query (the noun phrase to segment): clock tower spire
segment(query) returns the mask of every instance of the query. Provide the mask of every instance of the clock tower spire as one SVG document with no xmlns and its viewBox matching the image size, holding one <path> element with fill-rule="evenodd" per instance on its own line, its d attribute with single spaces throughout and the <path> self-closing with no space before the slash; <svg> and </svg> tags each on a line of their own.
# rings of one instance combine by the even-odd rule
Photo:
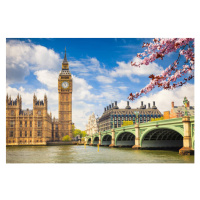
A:
<svg viewBox="0 0 200 200">
<path fill-rule="evenodd" d="M 65 54 L 62 64 L 62 69 L 69 69 L 69 64 L 67 60 L 66 53 L 66 46 L 65 49 Z"/>
<path fill-rule="evenodd" d="M 58 81 L 58 86 L 59 106 L 59 139 L 62 140 L 63 136 L 68 135 L 72 138 L 72 94 L 72 78 L 71 74 L 69 70 L 69 64 L 67 60 L 66 53 L 66 46 L 65 49 L 65 55 L 62 64 L 62 69 L 59 74 Z"/>
</svg>

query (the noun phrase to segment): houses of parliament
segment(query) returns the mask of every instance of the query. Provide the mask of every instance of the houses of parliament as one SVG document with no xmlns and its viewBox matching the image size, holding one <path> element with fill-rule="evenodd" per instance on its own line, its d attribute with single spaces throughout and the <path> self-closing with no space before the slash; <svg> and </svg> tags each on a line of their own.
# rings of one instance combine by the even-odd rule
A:
<svg viewBox="0 0 200 200">
<path fill-rule="evenodd" d="M 38 100 L 34 93 L 33 100 L 33 109 L 31 110 L 28 109 L 24 110 L 22 108 L 22 99 L 19 93 L 17 97 L 14 101 L 7 94 L 6 99 L 6 145 L 46 145 L 48 141 L 61 141 L 64 135 L 69 135 L 72 139 L 72 91 L 73 87 L 72 83 L 72 78 L 71 74 L 69 70 L 69 64 L 67 60 L 66 53 L 66 48 L 65 51 L 65 55 L 62 64 L 62 69 L 59 74 L 58 81 L 58 119 L 52 118 L 52 114 L 48 112 L 48 100 L 46 94 L 44 96 L 44 100 Z"/>
</svg>

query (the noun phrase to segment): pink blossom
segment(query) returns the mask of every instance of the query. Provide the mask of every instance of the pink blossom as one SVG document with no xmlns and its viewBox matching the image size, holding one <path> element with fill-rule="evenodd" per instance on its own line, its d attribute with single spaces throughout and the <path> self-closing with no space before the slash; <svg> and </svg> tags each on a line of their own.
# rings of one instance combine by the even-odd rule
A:
<svg viewBox="0 0 200 200">
<path fill-rule="evenodd" d="M 148 85 L 135 94 L 135 95 L 131 93 L 133 95 L 128 98 L 133 100 L 138 97 L 143 93 L 147 93 L 151 91 L 155 86 L 162 87 L 165 89 L 173 89 L 177 87 L 181 86 L 187 82 L 187 81 L 192 79 L 194 76 L 192 72 L 194 71 L 194 64 L 195 60 L 194 53 L 194 39 L 192 38 L 156 38 L 152 42 L 143 44 L 143 47 L 148 48 L 142 53 L 138 53 L 138 57 L 142 58 L 143 57 L 138 63 L 134 62 L 134 64 L 132 61 L 131 65 L 134 66 L 140 67 L 140 65 L 149 65 L 149 64 L 157 59 L 161 59 L 161 60 L 169 53 L 177 51 L 177 49 L 181 49 L 179 51 L 179 57 L 170 65 L 159 75 L 156 76 L 152 75 L 151 77 L 152 79 Z M 178 70 L 179 61 L 181 57 L 185 57 L 185 63 L 182 67 L 182 68 Z M 181 82 L 175 83 L 175 82 L 184 75 L 186 75 L 187 73 L 188 77 L 184 78 L 184 81 L 179 81 Z M 188 71 L 190 74 L 192 75 L 188 75 Z M 192 46 L 191 44 L 192 41 Z"/>
</svg>

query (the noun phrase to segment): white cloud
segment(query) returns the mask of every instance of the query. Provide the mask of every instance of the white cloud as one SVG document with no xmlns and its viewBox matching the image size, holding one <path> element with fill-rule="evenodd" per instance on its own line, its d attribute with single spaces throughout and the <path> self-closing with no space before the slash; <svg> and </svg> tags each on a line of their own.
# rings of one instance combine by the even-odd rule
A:
<svg viewBox="0 0 200 200">
<path fill-rule="evenodd" d="M 40 45 L 36 45 L 32 43 L 29 42 L 27 43 L 23 41 L 15 40 L 10 40 L 10 41 L 6 43 L 6 67 L 7 83 L 9 84 L 19 82 L 24 82 L 24 77 L 28 76 L 31 70 L 36 71 L 34 70 L 49 69 L 55 69 L 53 70 L 59 69 L 61 61 L 59 54 L 55 53 L 55 51 L 51 49 L 47 49 L 46 47 Z"/>
<path fill-rule="evenodd" d="M 118 88 L 123 91 L 126 91 L 128 88 L 129 87 L 123 86 L 119 86 Z"/>
<path fill-rule="evenodd" d="M 117 62 L 118 66 L 113 69 L 110 73 L 110 76 L 115 77 L 122 77 L 126 76 L 127 77 L 133 82 L 139 82 L 139 79 L 132 78 L 132 76 L 136 75 L 139 76 L 147 76 L 151 74 L 159 74 L 164 70 L 161 66 L 157 66 L 159 65 L 155 63 L 154 62 L 149 64 L 148 66 L 144 65 L 143 64 L 140 68 L 138 67 L 131 66 L 131 64 L 130 62 L 126 63 L 124 61 L 122 62 Z M 135 57 L 133 60 L 133 62 L 141 60 L 139 58 Z"/>
<path fill-rule="evenodd" d="M 75 101 L 74 103 L 73 101 L 72 108 L 72 121 L 76 123 L 75 124 L 76 128 L 78 128 L 82 130 L 85 130 L 85 126 L 87 123 L 89 115 L 94 111 L 95 107 L 95 105 L 94 104 L 90 104 L 83 101 Z"/>
<path fill-rule="evenodd" d="M 70 68 L 70 69 L 72 72 L 76 72 L 79 75 L 84 76 L 88 76 L 93 74 L 93 75 L 97 73 L 101 74 L 105 72 L 106 71 L 105 69 L 100 67 L 100 62 L 95 58 L 90 58 L 90 57 L 86 59 L 74 60 L 73 62 L 73 60 L 69 62 Z"/>
<path fill-rule="evenodd" d="M 73 92 L 72 97 L 73 101 L 78 101 L 82 100 L 87 101 L 94 101 L 92 100 L 98 97 L 96 96 L 89 91 L 92 89 L 92 86 L 87 83 L 85 79 L 77 77 L 73 75 L 72 77 L 73 79 Z"/>
<path fill-rule="evenodd" d="M 57 88 L 58 84 L 57 86 L 58 82 L 58 77 L 59 73 L 54 71 L 44 70 L 40 70 L 35 72 L 34 71 L 34 75 L 36 75 L 37 80 L 41 82 L 41 83 L 46 85 L 50 88 Z"/>
<path fill-rule="evenodd" d="M 96 78 L 98 82 L 106 84 L 108 83 L 112 83 L 116 80 L 111 77 L 104 76 L 100 75 L 101 76 L 97 76 Z"/>
<path fill-rule="evenodd" d="M 148 103 L 150 103 L 152 107 L 153 103 L 154 100 L 155 102 L 157 107 L 161 112 L 168 111 L 171 109 L 171 102 L 174 101 L 175 106 L 182 106 L 184 97 L 186 96 L 190 102 L 190 105 L 194 105 L 194 85 L 190 84 L 187 84 L 183 86 L 175 89 L 176 90 L 161 90 L 161 91 L 154 94 L 150 94 L 150 96 L 144 96 L 135 100 L 134 102 L 130 101 L 130 105 L 133 109 L 134 108 L 140 107 L 141 103 L 142 100 L 145 106 L 145 103 L 148 108 Z M 126 105 L 126 101 L 120 101 L 119 106 L 119 107 L 124 108 Z"/>
</svg>

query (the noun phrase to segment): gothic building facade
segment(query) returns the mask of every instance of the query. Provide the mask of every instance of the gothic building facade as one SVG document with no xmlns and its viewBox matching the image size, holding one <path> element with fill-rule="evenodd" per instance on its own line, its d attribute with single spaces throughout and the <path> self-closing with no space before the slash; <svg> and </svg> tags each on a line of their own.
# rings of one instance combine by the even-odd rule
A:
<svg viewBox="0 0 200 200">
<path fill-rule="evenodd" d="M 69 71 L 69 66 L 66 55 L 66 49 L 64 59 L 62 63 L 62 69 L 59 74 L 58 81 L 58 104 L 59 110 L 58 115 L 58 119 L 52 118 L 52 114 L 48 112 L 48 102 L 47 97 L 48 96 L 44 95 L 44 100 L 38 100 L 34 93 L 33 100 L 33 110 L 28 110 L 30 109 L 24 110 L 22 108 L 22 100 L 21 96 L 17 96 L 16 100 L 12 100 L 11 97 L 6 96 L 6 145 L 46 145 L 48 141 L 61 141 L 64 135 L 69 135 L 72 139 L 72 77 Z"/>
<path fill-rule="evenodd" d="M 88 123 L 86 126 L 86 134 L 88 135 L 92 135 L 97 133 L 98 131 L 97 120 L 94 113 L 91 113 L 93 114 L 89 116 Z"/>
</svg>

